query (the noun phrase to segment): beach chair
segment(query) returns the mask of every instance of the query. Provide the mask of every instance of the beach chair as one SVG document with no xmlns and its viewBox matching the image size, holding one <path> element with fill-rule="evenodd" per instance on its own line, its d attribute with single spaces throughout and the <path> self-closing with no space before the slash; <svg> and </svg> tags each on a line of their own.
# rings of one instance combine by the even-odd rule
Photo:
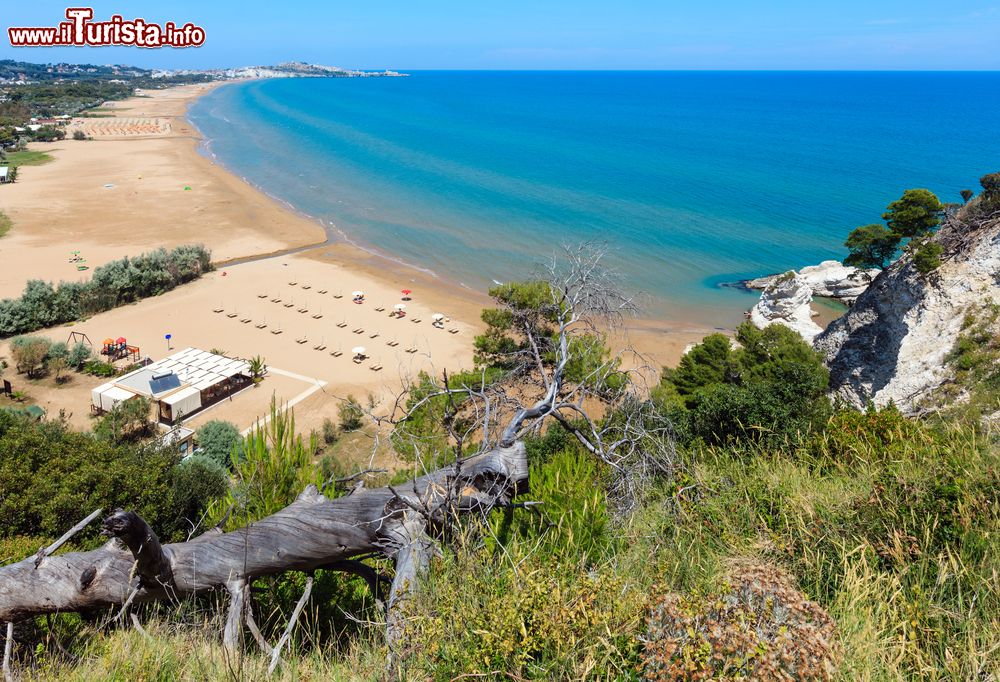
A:
<svg viewBox="0 0 1000 682">
<path fill-rule="evenodd" d="M 224 311 L 224 307 L 221 303 L 219 306 L 213 309 L 214 314 L 215 313 L 221 313 Z"/>
<path fill-rule="evenodd" d="M 273 303 L 279 303 L 283 300 L 279 297 L 275 297 L 270 299 L 270 301 Z"/>
<path fill-rule="evenodd" d="M 327 294 L 328 292 L 328 290 L 324 289 L 320 289 L 316 292 L 322 295 Z"/>
<path fill-rule="evenodd" d="M 311 285 L 306 284 L 302 284 L 302 289 L 307 290 L 311 289 Z"/>
<path fill-rule="evenodd" d="M 457 328 L 453 328 L 448 330 L 448 332 L 451 334 L 455 334 L 459 333 L 460 330 Z"/>
<path fill-rule="evenodd" d="M 360 328 L 355 328 L 357 329 L 352 330 L 352 333 L 357 334 L 362 334 L 364 333 L 364 329 Z"/>
<path fill-rule="evenodd" d="M 418 350 L 417 349 L 415 345 L 408 347 L 404 350 L 404 352 L 409 353 L 414 353 Z"/>
<path fill-rule="evenodd" d="M 287 283 L 291 286 L 295 286 L 298 284 L 297 281 L 290 281 Z"/>
<path fill-rule="evenodd" d="M 314 319 L 321 319 L 323 316 L 322 312 L 318 312 L 318 313 L 312 315 L 311 317 Z"/>
<path fill-rule="evenodd" d="M 381 334 L 377 331 L 370 335 L 370 338 L 374 339 L 378 337 Z"/>
<path fill-rule="evenodd" d="M 337 326 L 339 328 L 346 328 L 347 324 L 346 320 L 341 321 L 343 322 L 337 323 L 336 327 Z"/>
<path fill-rule="evenodd" d="M 258 329 L 265 329 L 267 326 L 266 321 L 262 321 L 254 326 Z"/>
<path fill-rule="evenodd" d="M 252 320 L 252 318 L 248 316 L 240 319 L 240 322 L 244 324 L 250 323 Z"/>
<path fill-rule="evenodd" d="M 279 327 L 271 330 L 271 333 L 275 335 L 279 335 L 279 334 L 283 333 L 283 330 Z"/>
<path fill-rule="evenodd" d="M 339 357 L 343 355 L 343 352 L 339 349 L 338 349 L 331 352 L 330 355 L 334 357 Z"/>
<path fill-rule="evenodd" d="M 285 303 L 282 305 L 286 308 L 292 308 L 294 305 L 295 304 L 291 301 Z"/>
<path fill-rule="evenodd" d="M 226 314 L 227 317 L 231 319 L 235 318 L 239 315 L 238 314 L 235 310 L 231 312 Z"/>
<path fill-rule="evenodd" d="M 258 298 L 263 299 L 267 298 L 269 294 L 265 293 L 261 293 L 257 295 Z"/>
<path fill-rule="evenodd" d="M 413 318 L 411 321 L 414 323 L 419 323 L 421 322 L 421 318 Z"/>
<path fill-rule="evenodd" d="M 334 293 L 333 298 L 337 299 L 341 299 L 343 296 L 343 294 L 339 292 L 335 294 Z"/>
<path fill-rule="evenodd" d="M 302 345 L 308 342 L 308 338 L 305 335 L 301 337 L 296 339 L 295 340 L 296 343 Z"/>
<path fill-rule="evenodd" d="M 322 351 L 326 349 L 327 347 L 322 339 L 321 342 L 314 346 L 313 345 L 314 350 Z"/>
<path fill-rule="evenodd" d="M 387 345 L 391 347 L 395 347 L 399 345 L 399 341 L 391 340 L 387 342 Z"/>
<path fill-rule="evenodd" d="M 383 306 L 379 306 L 374 309 L 378 312 L 382 312 L 385 311 L 385 307 Z"/>
<path fill-rule="evenodd" d="M 298 310 L 299 313 L 303 314 L 308 312 L 308 308 L 304 307 L 300 308 Z"/>
</svg>

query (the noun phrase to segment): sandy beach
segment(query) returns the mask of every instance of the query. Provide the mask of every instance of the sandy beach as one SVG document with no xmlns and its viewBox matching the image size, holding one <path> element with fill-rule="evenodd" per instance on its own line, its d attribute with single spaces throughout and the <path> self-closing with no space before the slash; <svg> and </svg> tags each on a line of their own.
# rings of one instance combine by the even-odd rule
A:
<svg viewBox="0 0 1000 682">
<path fill-rule="evenodd" d="M 164 334 L 172 334 L 171 347 L 219 348 L 239 357 L 264 356 L 273 373 L 252 399 L 240 397 L 201 418 L 227 418 L 244 427 L 265 412 L 272 393 L 280 402 L 296 401 L 298 426 L 304 431 L 318 426 L 344 395 L 388 397 L 420 371 L 437 372 L 472 366 L 471 340 L 480 328 L 479 311 L 490 302 L 485 292 L 475 292 L 344 243 L 328 243 L 321 225 L 275 201 L 198 152 L 199 136 L 183 116 L 190 102 L 216 85 L 195 85 L 156 91 L 101 107 L 102 118 L 75 119 L 70 129 L 81 129 L 94 139 L 32 145 L 55 158 L 50 164 L 23 167 L 18 183 L 0 188 L 0 207 L 13 221 L 13 229 L 0 243 L 0 297 L 18 296 L 28 279 L 75 280 L 89 276 L 70 261 L 69 251 L 80 251 L 89 267 L 163 246 L 203 242 L 219 263 L 323 245 L 319 247 L 228 266 L 177 290 L 70 325 L 41 332 L 54 340 L 65 341 L 71 331 L 84 332 L 96 346 L 105 338 L 123 336 L 155 360 L 169 353 Z M 617 347 L 632 345 L 645 356 L 642 360 L 626 359 L 626 364 L 658 366 L 676 362 L 685 346 L 711 331 L 694 327 L 682 329 L 662 323 L 637 320 L 611 341 Z M 52 414 L 63 409 L 75 424 L 86 425 L 90 378 L 78 377 L 63 389 L 35 387 L 33 398 Z M 403 319 L 389 317 L 404 288 L 414 292 Z M 354 364 L 350 350 L 364 345 L 368 359 Z M 439 312 L 448 318 L 443 330 L 432 326 L 431 316 Z M 352 304 L 351 291 L 365 291 L 365 304 Z"/>
</svg>

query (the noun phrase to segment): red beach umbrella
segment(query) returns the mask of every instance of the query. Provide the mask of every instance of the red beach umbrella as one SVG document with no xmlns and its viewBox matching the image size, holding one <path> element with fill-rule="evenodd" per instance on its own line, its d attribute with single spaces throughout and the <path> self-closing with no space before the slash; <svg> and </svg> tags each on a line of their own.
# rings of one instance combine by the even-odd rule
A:
<svg viewBox="0 0 1000 682">
<path fill-rule="evenodd" d="M 126 339 L 123 337 L 118 337 L 115 342 L 115 343 L 119 344 L 123 344 L 126 343 Z"/>
<path fill-rule="evenodd" d="M 402 289 L 401 292 L 403 294 L 404 300 L 407 300 L 411 293 L 412 293 L 411 290 L 407 289 Z"/>
</svg>

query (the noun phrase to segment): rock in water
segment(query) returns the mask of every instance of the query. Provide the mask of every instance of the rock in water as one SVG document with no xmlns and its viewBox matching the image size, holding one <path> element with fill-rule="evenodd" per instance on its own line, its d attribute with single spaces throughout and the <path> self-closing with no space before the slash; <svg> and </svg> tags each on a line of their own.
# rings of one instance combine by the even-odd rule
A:
<svg viewBox="0 0 1000 682">
<path fill-rule="evenodd" d="M 876 278 L 845 315 L 832 323 L 815 341 L 815 347 L 824 354 L 831 373 L 830 386 L 835 395 L 859 408 L 870 400 L 880 407 L 893 401 L 905 414 L 917 411 L 920 401 L 952 376 L 954 370 L 945 363 L 961 330 L 965 314 L 992 302 L 1000 302 L 1000 214 L 984 217 L 964 217 L 950 217 L 934 239 L 944 248 L 941 265 L 927 276 L 918 271 L 907 253 Z"/>
<path fill-rule="evenodd" d="M 812 320 L 811 302 L 813 294 L 812 288 L 803 277 L 792 270 L 775 278 L 762 293 L 760 301 L 750 310 L 750 321 L 760 329 L 775 323 L 782 324 L 796 331 L 811 343 L 816 336 L 822 332 L 822 328 Z"/>
<path fill-rule="evenodd" d="M 879 269 L 864 270 L 844 265 L 838 261 L 828 260 L 814 266 L 808 266 L 801 269 L 797 274 L 811 287 L 813 295 L 840 300 L 850 306 L 860 296 L 879 273 Z M 783 275 L 771 275 L 746 281 L 746 288 L 763 290 Z"/>
</svg>

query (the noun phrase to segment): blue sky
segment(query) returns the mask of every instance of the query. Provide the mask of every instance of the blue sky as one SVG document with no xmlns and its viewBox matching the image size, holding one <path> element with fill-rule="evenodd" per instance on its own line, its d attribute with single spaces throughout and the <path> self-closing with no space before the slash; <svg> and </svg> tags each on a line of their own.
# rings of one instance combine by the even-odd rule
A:
<svg viewBox="0 0 1000 682">
<path fill-rule="evenodd" d="M 121 48 L 11 48 L 6 38 L 8 26 L 52 26 L 64 17 L 65 4 L 42 0 L 2 0 L 0 57 L 42 62 L 53 61 L 120 63 L 163 68 L 235 66 L 297 60 L 356 68 L 447 69 L 1000 69 L 1000 1 L 850 0 L 810 2 L 806 0 L 588 0 L 424 1 L 256 0 L 94 1 L 95 19 L 105 19 L 115 13 L 159 23 L 191 21 L 207 29 L 206 45 L 188 50 Z"/>
</svg>

